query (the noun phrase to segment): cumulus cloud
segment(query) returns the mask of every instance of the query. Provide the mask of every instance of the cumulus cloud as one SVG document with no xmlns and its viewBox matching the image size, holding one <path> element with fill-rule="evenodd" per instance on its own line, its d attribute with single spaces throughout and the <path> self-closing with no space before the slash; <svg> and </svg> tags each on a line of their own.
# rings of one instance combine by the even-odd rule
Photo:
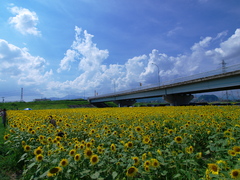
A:
<svg viewBox="0 0 240 180">
<path fill-rule="evenodd" d="M 68 70 L 68 72 L 71 68 L 71 67 L 70 63 L 73 62 L 77 61 L 79 70 L 88 71 L 94 70 L 98 69 L 102 62 L 107 58 L 109 53 L 108 50 L 99 50 L 96 45 L 92 41 L 93 35 L 89 34 L 88 34 L 86 30 L 82 31 L 82 29 L 76 26 L 75 29 L 76 34 L 75 35 L 75 40 L 72 45 L 70 50 L 69 48 L 60 63 L 60 68 L 58 69 L 58 73 L 64 70 Z"/>
<path fill-rule="evenodd" d="M 70 65 L 77 62 L 78 68 L 79 76 L 74 79 L 63 82 L 53 82 L 49 83 L 48 90 L 57 89 L 64 93 L 64 91 L 70 91 L 74 93 L 80 93 L 84 91 L 91 93 L 88 95 L 92 95 L 96 90 L 98 94 L 102 94 L 123 90 L 134 88 L 139 88 L 140 82 L 144 85 L 157 84 L 159 75 L 162 83 L 169 80 L 180 77 L 187 76 L 207 71 L 214 70 L 218 67 L 223 57 L 224 58 L 232 58 L 237 64 L 240 54 L 240 37 L 239 39 L 240 29 L 236 30 L 235 34 L 223 42 L 221 38 L 227 35 L 226 31 L 220 33 L 214 37 L 207 37 L 203 38 L 198 42 L 194 44 L 190 49 L 190 53 L 186 54 L 181 54 L 177 56 L 170 56 L 164 53 L 159 52 L 157 49 L 153 49 L 149 54 L 143 54 L 127 60 L 126 63 L 120 65 L 116 64 L 104 65 L 104 61 L 109 55 L 108 50 L 100 50 L 92 41 L 93 35 L 87 33 L 87 31 L 83 31 L 81 28 L 75 27 L 75 39 L 70 49 L 66 51 L 64 58 L 60 61 L 58 72 L 66 71 L 73 72 L 75 66 Z M 210 45 L 218 43 L 219 47 L 212 49 Z"/>
<path fill-rule="evenodd" d="M 18 84 L 23 85 L 37 85 L 42 84 L 48 80 L 52 74 L 52 70 L 48 71 L 45 71 L 46 66 L 47 64 L 46 60 L 41 57 L 37 56 L 37 57 L 33 56 L 28 52 L 27 48 L 20 48 L 2 39 L 0 39 L 0 60 L 1 64 L 0 69 L 0 73 L 1 77 L 9 78 L 10 77 L 18 82 Z"/>
<path fill-rule="evenodd" d="M 9 8 L 12 14 L 17 15 L 9 18 L 9 23 L 13 25 L 18 31 L 25 35 L 26 34 L 37 35 L 41 35 L 41 33 L 37 28 L 38 18 L 37 14 L 33 11 L 28 10 L 28 9 L 15 6 L 10 8 Z"/>
<path fill-rule="evenodd" d="M 214 59 L 218 59 L 221 58 L 225 60 L 231 60 L 237 63 L 238 61 L 239 63 L 240 49 L 240 29 L 237 29 L 233 35 L 228 39 L 225 41 L 220 43 L 220 47 L 216 48 L 212 50 L 207 51 L 206 53 L 208 56 L 212 56 Z"/>
</svg>

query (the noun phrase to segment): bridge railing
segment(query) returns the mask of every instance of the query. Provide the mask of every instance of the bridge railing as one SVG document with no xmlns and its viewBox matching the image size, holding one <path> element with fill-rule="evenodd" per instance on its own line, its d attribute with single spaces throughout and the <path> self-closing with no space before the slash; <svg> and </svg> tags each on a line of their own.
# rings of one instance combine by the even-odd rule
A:
<svg viewBox="0 0 240 180">
<path fill-rule="evenodd" d="M 240 64 L 235 65 L 221 68 L 214 70 L 206 72 L 193 75 L 185 77 L 177 78 L 172 80 L 164 81 L 160 84 L 160 86 L 173 84 L 183 82 L 192 80 L 196 79 L 203 78 L 211 76 L 218 75 L 225 73 L 232 72 L 239 70 L 240 70 Z M 159 87 L 159 83 L 155 84 L 153 84 L 146 86 L 142 86 L 139 88 L 130 89 L 122 91 L 114 92 L 116 93 L 111 93 L 100 95 L 95 96 L 89 98 L 97 98 L 109 96 L 114 96 L 125 93 L 128 93 L 141 90 L 157 87 Z"/>
</svg>

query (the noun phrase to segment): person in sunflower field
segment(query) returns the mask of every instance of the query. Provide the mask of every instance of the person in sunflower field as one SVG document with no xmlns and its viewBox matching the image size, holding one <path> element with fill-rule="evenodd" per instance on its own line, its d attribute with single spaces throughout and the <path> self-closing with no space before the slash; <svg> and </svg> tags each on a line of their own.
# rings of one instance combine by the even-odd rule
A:
<svg viewBox="0 0 240 180">
<path fill-rule="evenodd" d="M 4 108 L 1 114 L 2 118 L 2 122 L 4 126 L 5 128 L 7 124 L 7 113 L 5 108 Z"/>
<path fill-rule="evenodd" d="M 52 124 L 54 127 L 58 127 L 57 126 L 55 118 L 54 120 L 51 114 L 49 117 L 49 121 L 51 125 Z"/>
</svg>

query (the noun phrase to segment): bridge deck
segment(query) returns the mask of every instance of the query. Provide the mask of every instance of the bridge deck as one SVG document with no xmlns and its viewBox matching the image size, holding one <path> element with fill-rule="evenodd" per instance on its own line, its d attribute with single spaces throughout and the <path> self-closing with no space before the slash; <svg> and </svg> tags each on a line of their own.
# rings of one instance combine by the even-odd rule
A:
<svg viewBox="0 0 240 180">
<path fill-rule="evenodd" d="M 182 93 L 181 91 L 185 91 L 185 93 L 197 93 L 208 92 L 224 90 L 233 89 L 240 89 L 240 70 L 236 70 L 236 71 L 227 72 L 210 76 L 198 78 L 180 82 L 154 87 L 139 89 L 128 91 L 122 91 L 120 92 L 103 95 L 88 98 L 90 102 L 95 101 L 101 101 L 100 99 L 102 99 L 102 101 L 109 101 L 123 99 L 132 99 L 130 98 L 139 99 L 144 98 L 157 97 L 162 96 L 167 94 Z M 228 83 L 225 82 L 227 81 Z"/>
</svg>

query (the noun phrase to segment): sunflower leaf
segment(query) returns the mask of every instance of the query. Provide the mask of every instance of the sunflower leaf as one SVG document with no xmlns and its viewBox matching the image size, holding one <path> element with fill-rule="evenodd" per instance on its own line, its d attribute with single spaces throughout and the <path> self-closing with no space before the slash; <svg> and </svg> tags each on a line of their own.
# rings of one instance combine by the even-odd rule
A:
<svg viewBox="0 0 240 180">
<path fill-rule="evenodd" d="M 112 174 L 113 179 L 115 179 L 118 174 L 115 170 Z"/>
<path fill-rule="evenodd" d="M 100 174 L 99 172 L 96 172 L 90 176 L 92 177 L 90 178 L 94 179 L 98 179 L 98 178 Z"/>
</svg>

